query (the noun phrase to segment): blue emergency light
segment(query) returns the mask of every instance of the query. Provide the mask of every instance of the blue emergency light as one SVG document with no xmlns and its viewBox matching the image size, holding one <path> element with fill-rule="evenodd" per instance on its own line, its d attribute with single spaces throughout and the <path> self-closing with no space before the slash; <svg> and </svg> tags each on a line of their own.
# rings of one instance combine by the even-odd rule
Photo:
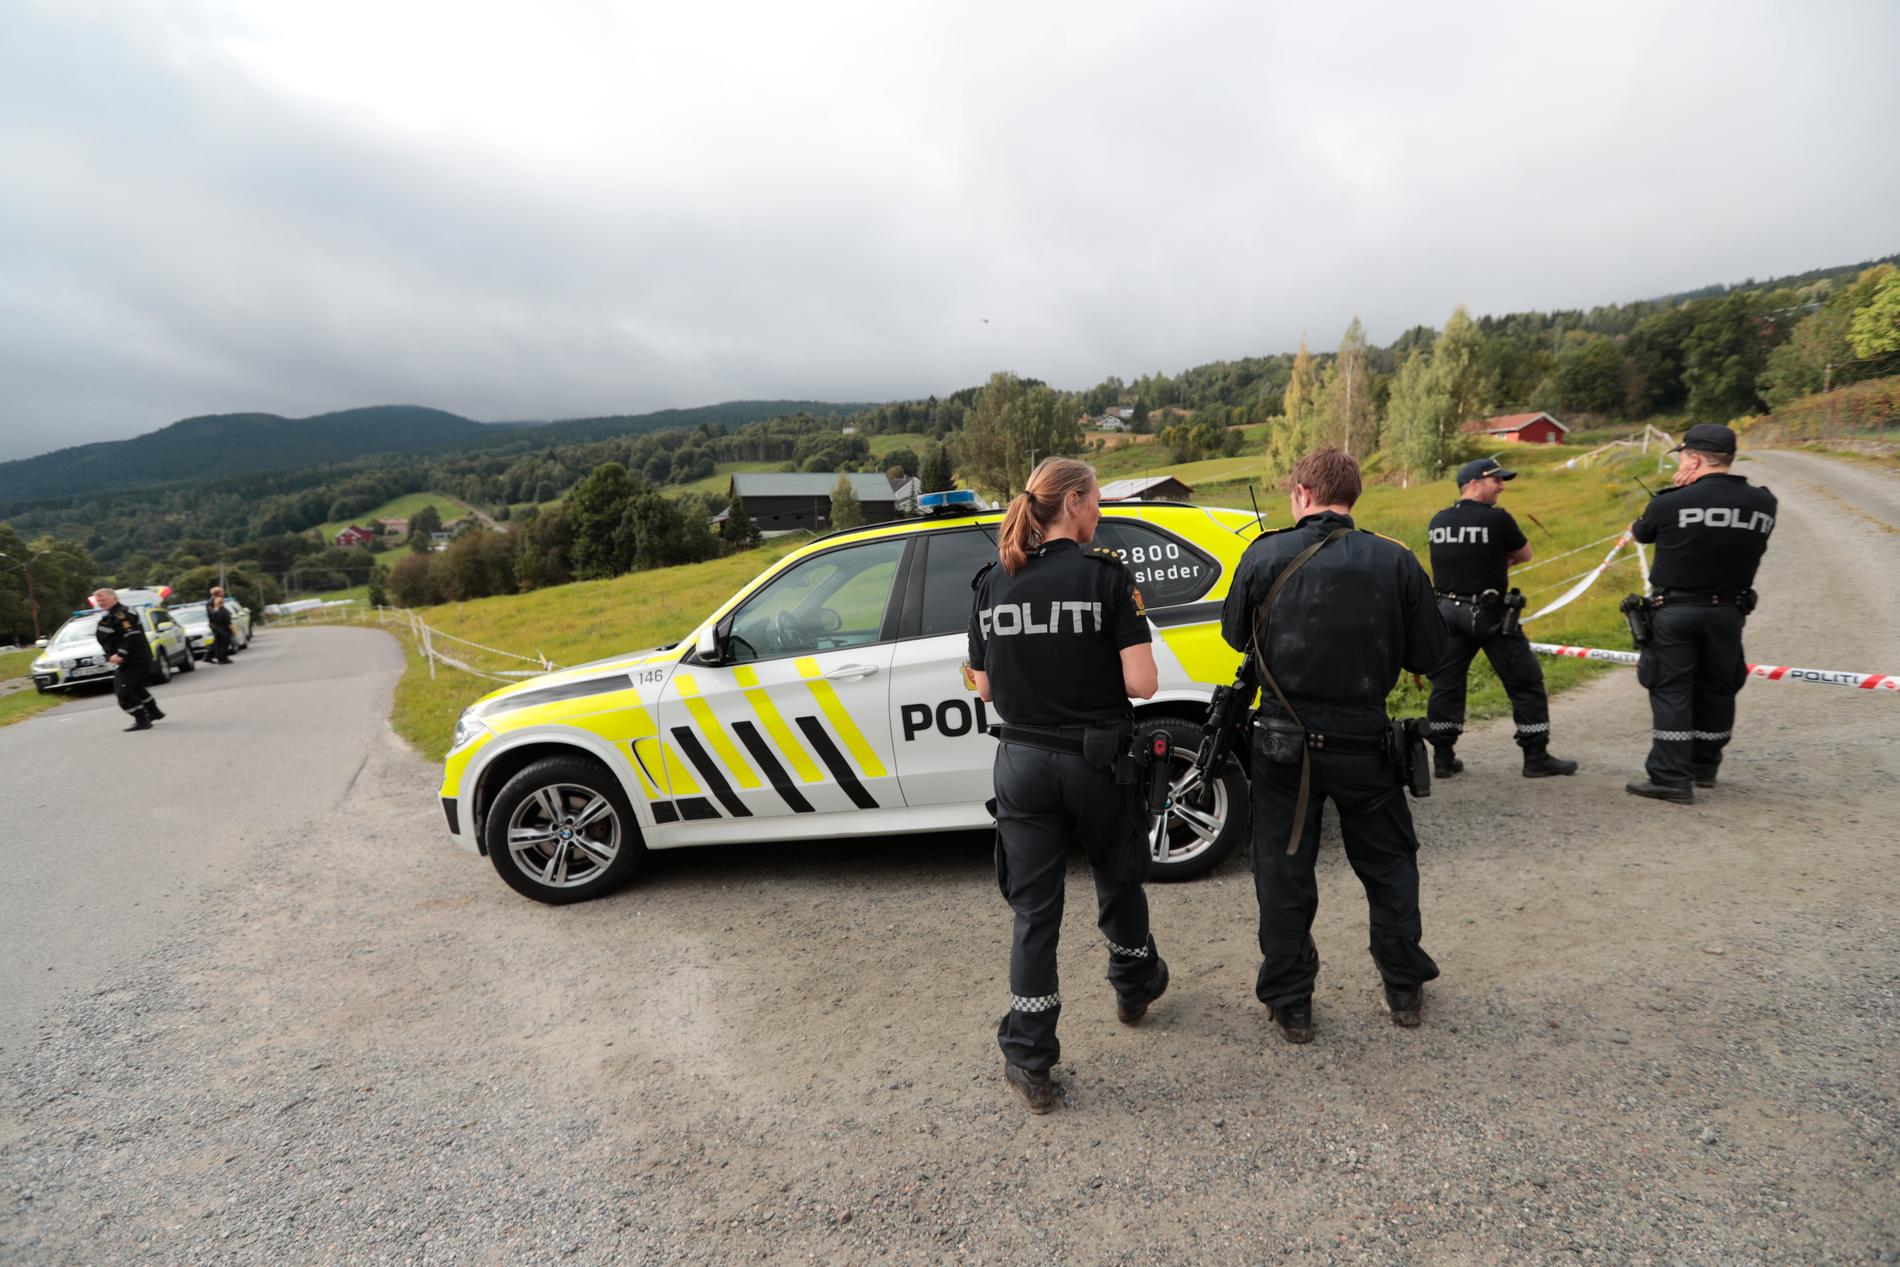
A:
<svg viewBox="0 0 1900 1267">
<path fill-rule="evenodd" d="M 917 506 L 925 513 L 940 513 L 963 510 L 975 510 L 979 508 L 978 496 L 973 490 L 956 489 L 920 495 Z"/>
</svg>

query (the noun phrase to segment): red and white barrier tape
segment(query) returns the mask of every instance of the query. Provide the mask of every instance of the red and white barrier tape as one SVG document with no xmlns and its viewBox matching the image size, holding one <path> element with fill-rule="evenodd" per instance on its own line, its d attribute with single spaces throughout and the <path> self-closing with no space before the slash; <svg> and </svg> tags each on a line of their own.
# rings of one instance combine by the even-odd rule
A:
<svg viewBox="0 0 1900 1267">
<path fill-rule="evenodd" d="M 1900 692 L 1900 675 L 1856 673 L 1852 672 L 1759 664 L 1749 664 L 1748 675 L 1771 681 L 1796 681 L 1844 686 L 1862 690 Z M 1639 654 L 1632 652 L 1531 642 L 1530 649 L 1541 654 L 1629 665 L 1638 664 Z"/>
<path fill-rule="evenodd" d="M 1625 544 L 1632 540 L 1627 530 L 1616 538 L 1615 543 L 1599 564 L 1570 589 L 1559 597 L 1532 614 L 1521 618 L 1519 624 L 1528 623 L 1567 605 L 1585 592 L 1612 563 Z"/>
</svg>

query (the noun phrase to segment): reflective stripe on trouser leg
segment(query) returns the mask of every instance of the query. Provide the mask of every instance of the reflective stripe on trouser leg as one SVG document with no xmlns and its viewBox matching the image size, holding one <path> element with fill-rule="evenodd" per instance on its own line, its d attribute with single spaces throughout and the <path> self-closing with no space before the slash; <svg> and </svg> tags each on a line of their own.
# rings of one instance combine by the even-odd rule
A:
<svg viewBox="0 0 1900 1267">
<path fill-rule="evenodd" d="M 1427 707 L 1427 739 L 1435 745 L 1447 748 L 1454 744 L 1462 730 L 1466 712 L 1467 680 L 1470 663 L 1481 649 L 1478 641 L 1447 618 L 1447 652 L 1445 661 L 1430 674 L 1431 691 Z M 1440 601 L 1441 615 L 1449 607 L 1454 618 L 1459 615 L 1456 605 Z"/>
<path fill-rule="evenodd" d="M 1724 608 L 1698 613 L 1705 636 L 1697 665 L 1693 695 L 1690 767 L 1694 777 L 1708 781 L 1715 777 L 1732 736 L 1736 713 L 1737 693 L 1748 678 L 1741 637 L 1744 621 L 1738 609 Z"/>
<path fill-rule="evenodd" d="M 1514 740 L 1527 751 L 1547 748 L 1549 739 L 1549 719 L 1548 702 L 1541 666 L 1525 635 L 1519 633 L 1495 638 L 1486 643 L 1484 650 L 1511 702 L 1515 729 Z"/>
</svg>

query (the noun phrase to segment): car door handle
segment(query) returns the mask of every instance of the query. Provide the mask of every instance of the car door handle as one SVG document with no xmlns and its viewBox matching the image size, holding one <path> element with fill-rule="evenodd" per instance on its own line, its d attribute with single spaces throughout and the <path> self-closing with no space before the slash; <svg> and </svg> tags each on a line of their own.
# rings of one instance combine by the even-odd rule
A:
<svg viewBox="0 0 1900 1267">
<path fill-rule="evenodd" d="M 875 665 L 846 665 L 824 673 L 824 677 L 829 680 L 852 680 L 868 677 L 877 673 L 880 669 Z"/>
</svg>

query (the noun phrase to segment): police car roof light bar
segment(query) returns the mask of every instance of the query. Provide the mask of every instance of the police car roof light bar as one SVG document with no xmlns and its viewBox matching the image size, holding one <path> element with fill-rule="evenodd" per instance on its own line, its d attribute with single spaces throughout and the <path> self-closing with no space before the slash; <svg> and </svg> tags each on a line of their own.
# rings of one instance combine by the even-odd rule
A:
<svg viewBox="0 0 1900 1267">
<path fill-rule="evenodd" d="M 937 513 L 974 510 L 980 508 L 976 491 L 965 489 L 954 489 L 924 494 L 918 498 L 918 507 L 927 513 Z"/>
</svg>

